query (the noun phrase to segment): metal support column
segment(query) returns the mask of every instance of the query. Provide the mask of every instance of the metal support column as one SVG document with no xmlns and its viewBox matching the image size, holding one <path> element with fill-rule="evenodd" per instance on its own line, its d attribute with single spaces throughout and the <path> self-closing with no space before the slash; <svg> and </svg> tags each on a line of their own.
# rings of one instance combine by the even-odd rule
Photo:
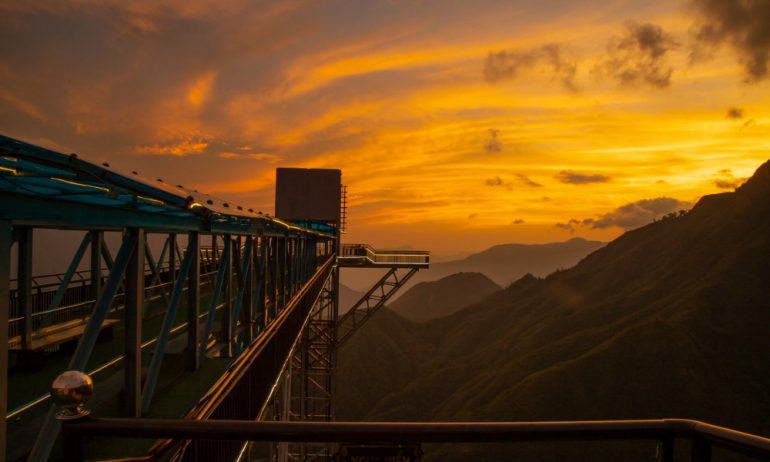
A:
<svg viewBox="0 0 770 462">
<path fill-rule="evenodd" d="M 131 417 L 141 417 L 141 380 L 142 366 L 141 355 L 142 333 L 142 316 L 144 304 L 145 233 L 143 229 L 133 228 L 127 231 L 132 239 L 136 241 L 136 245 L 128 263 L 125 278 L 125 289 L 126 287 L 124 312 L 125 320 L 125 355 L 124 362 L 125 366 L 124 381 L 125 402 L 124 415 Z"/>
<path fill-rule="evenodd" d="M 97 300 L 101 294 L 102 288 L 101 265 L 101 250 L 104 244 L 102 231 L 90 231 L 90 240 L 91 244 L 90 261 L 91 297 L 93 300 Z"/>
<path fill-rule="evenodd" d="M 263 236 L 259 236 L 259 251 L 257 267 L 257 279 L 256 308 L 257 333 L 261 331 L 266 324 L 267 318 L 266 305 L 265 301 L 266 297 L 267 283 L 266 278 L 267 280 L 267 254 L 268 250 L 267 243 L 267 239 Z"/>
<path fill-rule="evenodd" d="M 17 253 L 18 267 L 18 277 L 17 281 L 19 314 L 23 317 L 21 334 L 22 346 L 23 350 L 31 350 L 31 346 L 33 331 L 33 326 L 32 322 L 33 314 L 32 285 L 33 232 L 31 227 L 23 227 L 17 229 L 18 234 L 18 249 Z"/>
<path fill-rule="evenodd" d="M 247 236 L 247 247 L 253 249 L 246 262 L 246 274 L 243 298 L 244 322 L 246 326 L 247 345 L 253 338 L 253 324 L 254 320 L 253 303 L 253 296 L 255 280 L 254 271 L 255 267 L 254 263 L 257 246 L 257 239 L 252 236 Z"/>
<path fill-rule="evenodd" d="M 177 255 L 177 238 L 176 234 L 169 234 L 168 241 L 168 275 L 169 281 L 176 281 Z"/>
<path fill-rule="evenodd" d="M 185 352 L 186 362 L 186 366 L 188 370 L 198 370 L 200 363 L 198 352 L 199 336 L 199 326 L 198 319 L 200 308 L 200 236 L 198 232 L 191 232 L 188 237 L 188 248 L 187 252 L 191 252 L 192 258 L 188 280 L 187 324 L 187 347 Z"/>
<path fill-rule="evenodd" d="M 228 234 L 224 236 L 225 240 L 225 251 L 230 254 L 222 260 L 225 265 L 224 288 L 225 288 L 224 299 L 224 306 L 221 327 L 221 341 L 225 343 L 220 356 L 227 357 L 232 357 L 233 353 L 232 342 L 234 333 L 233 330 L 233 307 L 232 298 L 233 266 L 234 254 L 239 251 L 236 247 L 235 242 L 231 235 Z"/>
<path fill-rule="evenodd" d="M 13 239 L 11 222 L 6 220 L 0 220 L 0 326 L 4 326 L 0 331 L 0 458 L 4 459 L 7 450 L 6 441 L 6 429 L 8 378 L 8 322 L 10 307 L 10 283 L 11 249 Z"/>
</svg>

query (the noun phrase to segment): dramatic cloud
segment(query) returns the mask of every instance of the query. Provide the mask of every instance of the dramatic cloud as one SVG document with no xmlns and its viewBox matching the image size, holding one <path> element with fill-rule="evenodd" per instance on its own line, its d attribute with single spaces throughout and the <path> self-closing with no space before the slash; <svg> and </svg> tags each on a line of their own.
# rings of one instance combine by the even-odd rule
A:
<svg viewBox="0 0 770 462">
<path fill-rule="evenodd" d="M 601 183 L 608 182 L 611 178 L 605 175 L 599 174 L 590 174 L 564 170 L 555 175 L 556 179 L 563 183 L 570 184 L 578 184 Z"/>
<path fill-rule="evenodd" d="M 516 174 L 515 176 L 519 179 L 520 183 L 530 187 L 542 187 L 543 185 L 534 181 L 530 178 L 527 176 L 523 174 Z"/>
<path fill-rule="evenodd" d="M 698 47 L 712 47 L 728 42 L 737 52 L 744 66 L 748 81 L 759 81 L 768 77 L 768 59 L 770 59 L 770 3 L 766 0 L 694 0 L 694 4 L 701 16 L 701 21 L 697 34 L 696 54 L 700 51 Z"/>
<path fill-rule="evenodd" d="M 577 70 L 576 62 L 565 59 L 559 45 L 549 44 L 544 46 L 523 52 L 507 50 L 496 52 L 490 52 L 485 61 L 483 72 L 484 78 L 488 83 L 495 83 L 516 78 L 521 69 L 532 68 L 539 65 L 545 65 L 562 84 L 566 88 L 571 91 L 576 91 L 577 87 L 574 81 Z"/>
<path fill-rule="evenodd" d="M 265 153 L 245 153 L 227 152 L 223 152 L 219 154 L 219 158 L 239 160 L 247 159 L 267 161 L 268 163 L 275 164 L 280 162 L 284 159 L 281 156 L 273 154 Z"/>
<path fill-rule="evenodd" d="M 671 213 L 689 209 L 693 204 L 668 197 L 660 197 L 652 199 L 645 199 L 618 207 L 612 212 L 601 215 L 595 218 L 587 218 L 582 220 L 572 219 L 565 223 L 557 223 L 554 227 L 574 233 L 578 227 L 587 227 L 591 229 L 604 229 L 612 227 L 617 227 L 628 230 L 640 227 Z"/>
<path fill-rule="evenodd" d="M 729 107 L 727 111 L 726 117 L 729 119 L 735 120 L 739 120 L 743 118 L 744 116 L 744 110 L 736 107 Z"/>
<path fill-rule="evenodd" d="M 502 187 L 508 190 L 512 190 L 512 185 L 508 182 L 504 181 L 501 177 L 497 176 L 485 180 L 485 185 L 491 187 Z"/>
<path fill-rule="evenodd" d="M 184 156 L 200 154 L 209 146 L 209 140 L 200 135 L 194 134 L 187 134 L 162 143 L 150 145 L 137 146 L 134 151 L 140 154 L 157 155 Z"/>
<path fill-rule="evenodd" d="M 494 153 L 501 152 L 503 147 L 502 143 L 498 137 L 500 131 L 496 129 L 488 129 L 489 137 L 485 143 L 485 151 L 488 153 Z"/>
<path fill-rule="evenodd" d="M 526 223 L 524 222 L 526 221 L 520 218 L 512 221 L 512 224 L 517 225 L 522 224 Z"/>
<path fill-rule="evenodd" d="M 678 45 L 673 38 L 660 27 L 653 24 L 641 24 L 634 22 L 627 22 L 623 36 L 614 38 L 607 47 L 607 57 L 593 69 L 597 74 L 607 76 L 615 80 L 622 85 L 646 85 L 657 88 L 666 88 L 670 85 L 673 68 L 668 65 L 666 59 L 666 53 Z"/>
<path fill-rule="evenodd" d="M 736 178 L 733 174 L 732 170 L 728 169 L 723 169 L 718 171 L 715 175 L 714 185 L 720 189 L 727 189 L 732 190 L 737 188 L 743 184 L 748 178 Z"/>
</svg>

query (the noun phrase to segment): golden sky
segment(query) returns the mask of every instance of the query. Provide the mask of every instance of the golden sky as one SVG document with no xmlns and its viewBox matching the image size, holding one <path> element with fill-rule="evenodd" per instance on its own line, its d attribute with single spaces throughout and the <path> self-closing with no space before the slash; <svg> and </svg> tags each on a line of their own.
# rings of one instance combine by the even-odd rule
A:
<svg viewBox="0 0 770 462">
<path fill-rule="evenodd" d="M 89 1 L 20 2 L 1 0 L 0 5 L 0 133 L 194 188 L 272 212 L 275 167 L 341 168 L 350 194 L 348 241 L 367 241 L 379 246 L 429 248 L 440 254 L 476 250 L 498 243 L 559 241 L 576 236 L 607 240 L 669 212 L 688 207 L 702 195 L 731 190 L 770 156 L 770 87 L 767 64 L 770 47 L 770 2 L 743 0 L 627 1 L 548 0 L 538 1 L 420 1 L 414 0 L 350 1 Z"/>
</svg>

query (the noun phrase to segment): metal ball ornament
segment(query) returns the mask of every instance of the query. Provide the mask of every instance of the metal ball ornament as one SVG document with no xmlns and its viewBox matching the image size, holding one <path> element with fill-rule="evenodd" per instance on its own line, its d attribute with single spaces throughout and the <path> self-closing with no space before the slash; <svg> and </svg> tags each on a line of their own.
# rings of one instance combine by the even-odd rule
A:
<svg viewBox="0 0 770 462">
<path fill-rule="evenodd" d="M 94 388 L 92 379 L 86 374 L 82 372 L 74 370 L 70 370 L 62 373 L 53 380 L 50 392 L 53 402 L 60 408 L 56 414 L 56 418 L 60 420 L 70 420 L 85 417 L 91 413 L 82 406 L 92 397 Z"/>
</svg>

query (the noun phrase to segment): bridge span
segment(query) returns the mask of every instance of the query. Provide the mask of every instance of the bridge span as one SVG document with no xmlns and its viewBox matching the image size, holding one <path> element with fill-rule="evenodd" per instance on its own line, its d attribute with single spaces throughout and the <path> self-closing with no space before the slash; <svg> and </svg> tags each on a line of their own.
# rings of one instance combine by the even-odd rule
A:
<svg viewBox="0 0 770 462">
<path fill-rule="evenodd" d="M 323 422 L 334 420 L 334 388 L 339 306 L 339 267 L 350 265 L 350 249 L 365 249 L 363 266 L 414 271 L 428 266 L 428 252 L 410 252 L 410 262 L 393 253 L 378 252 L 367 246 L 340 246 L 340 236 L 344 226 L 346 198 L 339 171 L 279 169 L 275 209 L 286 213 L 279 218 L 192 189 L 124 171 L 0 136 L 0 322 L 9 325 L 0 335 L 0 369 L 5 376 L 0 382 L 0 450 L 10 459 L 43 460 L 62 457 L 55 445 L 61 426 L 47 389 L 53 376 L 66 369 L 85 372 L 95 381 L 94 414 L 134 418 L 145 416 L 202 420 L 305 420 Z M 244 442 L 224 443 L 158 439 L 154 444 L 138 444 L 121 454 L 104 446 L 94 448 L 96 457 L 180 457 L 186 460 L 233 460 L 244 451 Z M 57 274 L 41 274 L 35 267 L 46 258 L 38 249 L 41 239 L 61 239 L 64 249 L 73 235 L 72 258 Z M 273 455 L 281 460 L 331 457 L 330 444 L 274 444 Z M 369 315 L 396 292 L 391 287 L 386 296 L 372 296 L 376 287 L 350 311 Z M 310 202 L 325 205 L 321 211 Z"/>
</svg>

